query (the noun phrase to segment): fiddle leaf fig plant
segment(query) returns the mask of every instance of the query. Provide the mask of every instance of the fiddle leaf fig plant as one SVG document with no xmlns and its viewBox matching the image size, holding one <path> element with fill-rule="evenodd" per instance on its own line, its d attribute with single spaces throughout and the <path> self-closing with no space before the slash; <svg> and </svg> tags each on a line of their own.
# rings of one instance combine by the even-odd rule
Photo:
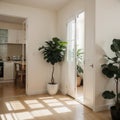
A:
<svg viewBox="0 0 120 120">
<path fill-rule="evenodd" d="M 44 57 L 44 59 L 47 61 L 45 62 L 51 63 L 52 67 L 52 73 L 51 80 L 51 84 L 55 84 L 54 75 L 54 68 L 55 64 L 64 60 L 66 49 L 67 42 L 63 41 L 56 37 L 52 38 L 52 40 L 48 41 L 45 42 L 45 45 L 40 47 L 39 50 L 43 52 L 42 53 Z"/>
<path fill-rule="evenodd" d="M 113 39 L 112 43 L 110 47 L 112 52 L 114 52 L 115 56 L 116 57 L 108 57 L 106 54 L 105 57 L 107 59 L 107 63 L 106 63 L 102 65 L 101 64 L 102 69 L 102 73 L 109 78 L 113 78 L 114 79 L 110 79 L 113 80 L 115 81 L 115 92 L 113 91 L 108 91 L 108 90 L 103 92 L 102 95 L 105 99 L 111 99 L 115 98 L 115 106 L 118 111 L 120 108 L 120 93 L 119 89 L 120 75 L 120 39 Z"/>
</svg>

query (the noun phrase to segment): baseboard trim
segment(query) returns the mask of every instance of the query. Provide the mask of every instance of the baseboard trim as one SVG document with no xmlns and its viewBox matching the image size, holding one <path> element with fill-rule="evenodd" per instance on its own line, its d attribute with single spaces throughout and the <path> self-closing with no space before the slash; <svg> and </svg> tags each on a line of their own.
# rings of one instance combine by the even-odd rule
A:
<svg viewBox="0 0 120 120">
<path fill-rule="evenodd" d="M 11 80 L 0 80 L 0 83 L 13 83 L 15 81 Z"/>
<path fill-rule="evenodd" d="M 98 112 L 106 110 L 109 110 L 111 105 L 112 106 L 115 104 L 111 103 L 110 103 L 108 104 L 103 105 L 95 106 L 95 108 L 93 108 L 93 111 Z"/>
<path fill-rule="evenodd" d="M 26 93 L 28 95 L 35 95 L 42 94 L 46 94 L 47 92 L 47 90 L 45 89 L 43 90 L 33 90 L 35 91 L 31 90 L 27 90 Z"/>
</svg>

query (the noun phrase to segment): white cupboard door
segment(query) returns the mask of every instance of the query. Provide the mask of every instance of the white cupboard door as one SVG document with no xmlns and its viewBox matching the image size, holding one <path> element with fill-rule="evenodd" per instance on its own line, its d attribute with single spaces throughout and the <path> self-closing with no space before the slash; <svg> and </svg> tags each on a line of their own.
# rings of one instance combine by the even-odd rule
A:
<svg viewBox="0 0 120 120">
<path fill-rule="evenodd" d="M 4 79 L 6 80 L 10 80 L 14 79 L 14 63 L 12 62 L 4 62 Z"/>
<path fill-rule="evenodd" d="M 76 51 L 75 46 L 75 20 L 70 21 L 67 25 L 67 39 L 68 43 L 67 52 L 67 67 L 68 71 L 67 82 L 67 90 L 68 90 L 67 94 L 75 98 L 76 96 L 76 69 L 75 54 L 76 56 L 75 51 Z"/>
<path fill-rule="evenodd" d="M 18 43 L 21 44 L 25 44 L 25 34 L 24 30 L 18 30 L 18 34 L 17 35 L 18 39 Z"/>
<path fill-rule="evenodd" d="M 16 45 L 17 41 L 17 30 L 13 29 L 9 29 L 8 32 L 8 43 L 15 43 Z"/>
</svg>

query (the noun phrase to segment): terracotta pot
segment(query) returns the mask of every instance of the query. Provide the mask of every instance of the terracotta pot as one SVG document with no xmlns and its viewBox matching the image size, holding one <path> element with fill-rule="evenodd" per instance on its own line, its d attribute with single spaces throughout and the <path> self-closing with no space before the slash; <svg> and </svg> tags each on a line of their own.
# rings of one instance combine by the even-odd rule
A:
<svg viewBox="0 0 120 120">
<path fill-rule="evenodd" d="M 77 78 L 77 87 L 79 87 L 81 83 L 82 79 L 80 76 L 78 77 Z"/>
</svg>

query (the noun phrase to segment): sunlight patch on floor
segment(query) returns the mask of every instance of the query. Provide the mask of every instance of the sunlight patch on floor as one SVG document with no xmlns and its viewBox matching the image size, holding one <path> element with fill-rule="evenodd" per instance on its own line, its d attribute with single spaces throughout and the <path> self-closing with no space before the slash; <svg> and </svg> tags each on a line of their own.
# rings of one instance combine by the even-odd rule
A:
<svg viewBox="0 0 120 120">
<path fill-rule="evenodd" d="M 19 101 L 9 101 L 11 102 L 6 102 L 5 104 L 6 106 L 9 111 L 16 110 L 21 110 L 25 109 L 24 105 Z"/>
<path fill-rule="evenodd" d="M 14 120 L 11 114 L 9 112 L 8 114 L 2 115 L 1 116 L 1 120 L 7 120 L 5 119 L 10 120 Z"/>
<path fill-rule="evenodd" d="M 76 100 L 80 102 L 80 103 L 84 103 L 84 97 L 82 96 L 79 97 L 79 95 Z"/>
<path fill-rule="evenodd" d="M 39 101 L 34 99 L 30 100 L 25 100 L 24 102 L 27 104 L 34 104 L 39 103 Z"/>
<path fill-rule="evenodd" d="M 44 105 L 40 103 L 38 102 L 40 101 L 34 100 L 26 100 L 24 101 L 31 109 L 40 108 L 44 108 Z"/>
<path fill-rule="evenodd" d="M 72 112 L 70 108 L 69 110 L 69 106 L 79 104 L 79 103 L 72 99 L 68 97 L 59 97 L 61 98 L 53 97 L 40 97 L 32 99 L 30 98 L 31 99 L 27 99 L 20 101 L 19 100 L 9 101 L 5 102 L 6 107 L 10 113 L 1 114 L 0 117 L 1 120 L 28 120 L 40 118 L 42 119 L 42 117 L 49 116 L 53 115 L 53 117 L 55 113 L 62 114 Z M 13 111 L 15 112 L 10 112 Z M 54 114 L 53 112 L 54 110 Z"/>
<path fill-rule="evenodd" d="M 60 102 L 55 102 L 57 103 L 49 103 L 47 104 L 51 107 L 62 106 L 64 105 Z"/>
<path fill-rule="evenodd" d="M 79 86 L 81 87 L 77 87 L 77 96 L 76 100 L 83 104 L 84 104 L 84 100 L 83 91 L 83 86 Z"/>
<path fill-rule="evenodd" d="M 71 101 L 65 101 L 66 104 L 71 105 L 78 105 L 79 103 L 73 100 L 69 100 Z"/>
<path fill-rule="evenodd" d="M 71 110 L 66 107 L 58 107 L 56 108 L 52 108 L 58 113 L 62 113 L 71 112 Z"/>
<path fill-rule="evenodd" d="M 48 110 L 48 109 L 45 109 L 41 110 L 35 110 L 30 113 L 35 117 L 40 117 L 52 115 L 53 113 Z"/>
<path fill-rule="evenodd" d="M 49 99 L 47 100 L 43 100 L 43 102 L 48 103 L 53 103 L 60 102 L 56 99 Z"/>
<path fill-rule="evenodd" d="M 20 120 L 27 120 L 34 119 L 34 117 L 29 113 L 31 112 L 18 112 L 20 113 L 15 113 L 17 119 Z"/>
<path fill-rule="evenodd" d="M 63 105 L 59 100 L 55 99 L 46 99 L 48 100 L 43 100 L 43 102 L 45 102 L 48 106 L 53 107 L 57 107 L 55 106 L 59 107 L 57 106 L 63 106 Z"/>
<path fill-rule="evenodd" d="M 1 114 L 0 116 L 0 120 L 28 120 L 35 119 L 35 117 L 42 117 L 52 115 L 54 114 L 47 109 L 42 109 L 44 110 L 36 110 L 29 112 L 25 112 L 11 113 Z"/>
<path fill-rule="evenodd" d="M 0 115 L 1 118 L 0 119 L 3 120 L 27 120 L 34 119 L 34 117 L 28 112 L 21 112 L 17 113 L 8 113 Z"/>
</svg>

